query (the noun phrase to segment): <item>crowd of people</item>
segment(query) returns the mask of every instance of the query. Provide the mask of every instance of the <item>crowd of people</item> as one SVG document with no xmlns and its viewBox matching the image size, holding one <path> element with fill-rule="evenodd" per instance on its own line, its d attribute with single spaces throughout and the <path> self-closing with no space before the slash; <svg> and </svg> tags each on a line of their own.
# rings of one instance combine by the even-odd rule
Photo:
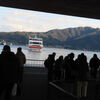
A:
<svg viewBox="0 0 100 100">
<path fill-rule="evenodd" d="M 83 53 L 79 54 L 77 58 L 75 59 L 74 60 L 75 54 L 73 53 L 71 53 L 64 57 L 62 55 L 55 59 L 56 54 L 54 51 L 53 53 L 48 55 L 48 57 L 44 62 L 45 67 L 48 71 L 48 82 L 51 82 L 57 80 L 62 81 L 66 81 L 77 82 L 77 96 L 80 97 L 86 97 L 87 93 L 88 80 L 92 80 L 91 79 L 95 80 L 97 77 L 97 72 L 99 68 L 100 64 L 100 60 L 97 55 L 98 54 L 94 54 L 92 58 L 90 60 L 88 64 L 87 60 L 87 56 Z M 10 46 L 6 45 L 5 45 L 0 55 L 0 97 L 5 90 L 5 100 L 10 100 L 10 98 L 12 95 L 12 91 L 15 84 L 17 84 L 17 95 L 21 95 L 21 90 L 23 78 L 23 72 L 24 64 L 26 63 L 26 59 L 25 55 L 22 51 L 22 49 L 21 47 L 17 48 L 17 52 L 16 53 L 12 52 Z"/>
<path fill-rule="evenodd" d="M 75 54 L 73 53 L 71 53 L 64 57 L 62 56 L 63 55 L 59 56 L 59 58 L 55 60 L 56 53 L 54 51 L 53 53 L 48 55 L 48 57 L 45 61 L 44 63 L 45 67 L 48 71 L 48 80 L 49 82 L 57 80 L 63 80 L 67 82 L 68 81 L 77 82 L 77 93 L 78 97 L 86 97 L 87 92 L 88 80 L 95 80 L 97 77 L 97 71 L 99 68 L 100 64 L 100 60 L 97 55 L 98 54 L 94 54 L 92 58 L 90 60 L 88 64 L 87 60 L 87 56 L 83 53 L 79 54 L 77 58 L 74 61 L 74 58 Z M 81 93 L 82 90 L 80 89 L 83 89 L 83 93 Z"/>
<path fill-rule="evenodd" d="M 10 100 L 10 99 L 12 95 L 12 90 L 14 86 L 14 84 L 19 84 L 18 87 L 17 95 L 20 95 L 20 91 L 18 90 L 21 90 L 22 78 L 23 80 L 22 76 L 23 78 L 23 67 L 26 61 L 26 58 L 23 52 L 22 53 L 22 49 L 21 47 L 17 48 L 17 50 L 16 55 L 13 51 L 12 53 L 10 46 L 6 45 L 3 47 L 3 49 L 0 55 L 0 96 L 2 96 L 2 95 L 5 91 L 5 100 Z"/>
</svg>

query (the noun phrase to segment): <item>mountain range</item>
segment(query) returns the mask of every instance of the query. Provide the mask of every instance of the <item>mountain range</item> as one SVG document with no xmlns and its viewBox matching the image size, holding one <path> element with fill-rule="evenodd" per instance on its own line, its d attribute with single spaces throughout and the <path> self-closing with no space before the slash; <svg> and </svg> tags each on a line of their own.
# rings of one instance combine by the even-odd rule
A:
<svg viewBox="0 0 100 100">
<path fill-rule="evenodd" d="M 38 38 L 39 37 L 43 38 L 44 46 L 59 47 L 73 49 L 91 50 L 100 50 L 100 28 L 84 27 L 74 27 L 76 28 L 71 28 L 59 29 L 55 29 L 45 32 L 0 32 L 0 40 L 5 40 L 14 44 L 19 44 L 24 45 L 28 43 L 28 40 L 29 36 L 34 36 L 36 33 Z"/>
</svg>

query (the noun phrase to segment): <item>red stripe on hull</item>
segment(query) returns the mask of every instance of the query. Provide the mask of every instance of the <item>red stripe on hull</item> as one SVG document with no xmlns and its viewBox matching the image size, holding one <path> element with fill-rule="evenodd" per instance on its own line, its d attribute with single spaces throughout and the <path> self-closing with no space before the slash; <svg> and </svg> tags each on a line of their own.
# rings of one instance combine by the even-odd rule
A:
<svg viewBox="0 0 100 100">
<path fill-rule="evenodd" d="M 31 48 L 36 49 L 42 49 L 43 47 L 31 46 L 28 47 L 30 48 L 33 49 Z"/>
</svg>

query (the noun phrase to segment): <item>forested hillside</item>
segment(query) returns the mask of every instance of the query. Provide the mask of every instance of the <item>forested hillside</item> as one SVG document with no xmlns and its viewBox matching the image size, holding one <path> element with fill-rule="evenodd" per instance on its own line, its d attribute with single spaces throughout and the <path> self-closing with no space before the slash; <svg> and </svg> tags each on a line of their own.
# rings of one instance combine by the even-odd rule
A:
<svg viewBox="0 0 100 100">
<path fill-rule="evenodd" d="M 100 30 L 99 28 L 83 27 L 78 27 L 74 28 L 70 28 L 62 29 L 57 29 L 51 30 L 47 32 L 0 32 L 0 40 L 7 40 L 5 41 L 10 42 L 14 44 L 19 44 L 24 45 L 28 43 L 28 40 L 29 36 L 34 36 L 34 34 L 37 34 L 37 36 L 43 38 L 44 44 L 46 46 L 61 47 L 69 48 L 74 49 L 83 49 L 96 50 L 100 50 L 100 43 L 99 45 L 100 39 Z"/>
</svg>

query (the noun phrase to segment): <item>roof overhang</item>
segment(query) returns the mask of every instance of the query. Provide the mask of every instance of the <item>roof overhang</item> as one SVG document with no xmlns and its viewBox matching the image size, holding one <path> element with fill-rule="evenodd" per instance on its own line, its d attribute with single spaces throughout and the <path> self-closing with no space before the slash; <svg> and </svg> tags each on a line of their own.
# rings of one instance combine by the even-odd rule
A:
<svg viewBox="0 0 100 100">
<path fill-rule="evenodd" d="M 68 15 L 83 17 L 91 18 L 100 19 L 100 1 L 98 0 L 1 0 L 0 2 L 0 6 L 10 7 L 24 9 L 38 11 L 53 13 Z"/>
</svg>

